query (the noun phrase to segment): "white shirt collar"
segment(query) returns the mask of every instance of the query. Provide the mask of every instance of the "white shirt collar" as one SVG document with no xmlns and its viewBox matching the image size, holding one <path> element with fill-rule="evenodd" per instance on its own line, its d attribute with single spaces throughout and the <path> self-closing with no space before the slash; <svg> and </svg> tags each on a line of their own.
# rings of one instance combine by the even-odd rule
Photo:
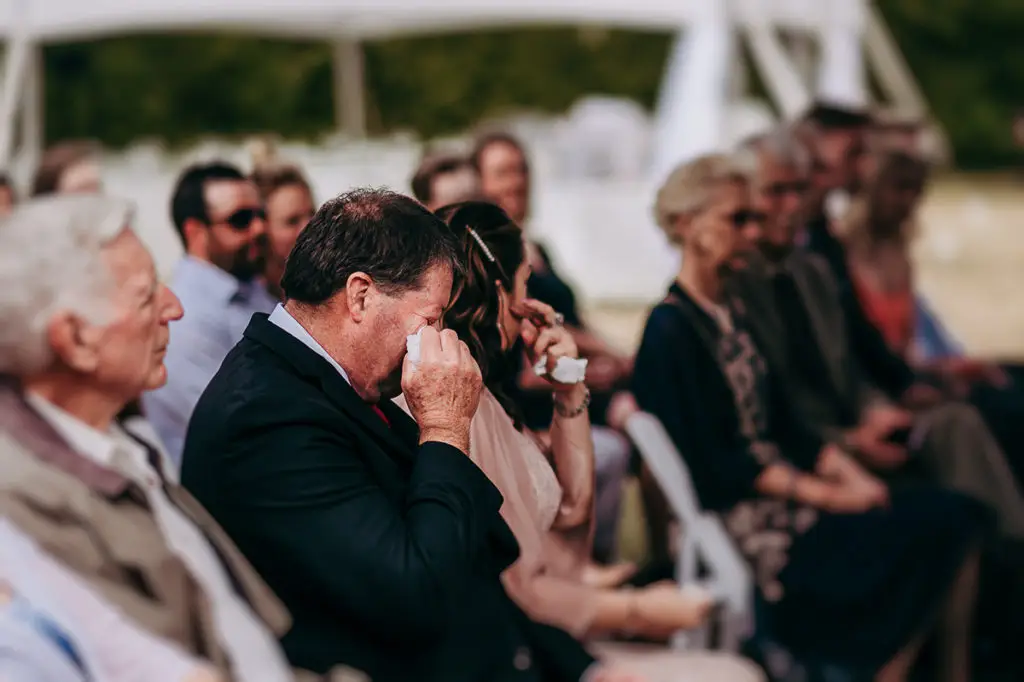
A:
<svg viewBox="0 0 1024 682">
<path fill-rule="evenodd" d="M 76 417 L 41 397 L 30 392 L 26 392 L 25 399 L 58 433 L 75 451 L 106 468 L 115 469 L 115 457 L 121 444 L 113 431 L 113 426 L 110 432 L 104 433 L 83 422 Z"/>
<path fill-rule="evenodd" d="M 269 321 L 295 338 L 329 362 L 347 383 L 351 383 L 346 372 L 337 362 L 282 305 L 278 304 L 269 317 Z"/>
</svg>

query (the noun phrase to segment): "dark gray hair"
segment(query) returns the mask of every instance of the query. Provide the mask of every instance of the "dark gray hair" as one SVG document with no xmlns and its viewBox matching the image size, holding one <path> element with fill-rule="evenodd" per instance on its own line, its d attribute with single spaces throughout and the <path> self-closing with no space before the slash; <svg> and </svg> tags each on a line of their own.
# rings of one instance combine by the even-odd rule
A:
<svg viewBox="0 0 1024 682">
<path fill-rule="evenodd" d="M 367 273 L 384 292 L 398 293 L 419 287 L 426 272 L 435 265 L 449 266 L 457 276 L 464 271 L 461 243 L 444 222 L 413 199 L 389 190 L 364 188 L 350 191 L 324 203 L 300 234 L 287 261 L 281 285 L 288 299 L 311 305 L 323 303 L 345 288 L 349 277 L 356 272 Z"/>
</svg>

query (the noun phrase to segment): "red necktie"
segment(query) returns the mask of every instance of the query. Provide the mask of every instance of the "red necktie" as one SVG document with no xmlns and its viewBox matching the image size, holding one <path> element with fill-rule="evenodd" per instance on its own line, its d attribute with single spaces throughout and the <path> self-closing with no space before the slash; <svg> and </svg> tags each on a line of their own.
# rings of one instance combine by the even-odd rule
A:
<svg viewBox="0 0 1024 682">
<path fill-rule="evenodd" d="M 377 404 L 372 404 L 371 406 L 374 411 L 389 428 L 390 423 L 387 417 Z"/>
</svg>

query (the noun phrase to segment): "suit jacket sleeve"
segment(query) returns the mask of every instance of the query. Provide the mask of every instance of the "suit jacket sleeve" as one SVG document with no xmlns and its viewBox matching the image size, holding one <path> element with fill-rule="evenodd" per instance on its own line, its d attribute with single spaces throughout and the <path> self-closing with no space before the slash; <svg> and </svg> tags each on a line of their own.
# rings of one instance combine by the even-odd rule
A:
<svg viewBox="0 0 1024 682">
<path fill-rule="evenodd" d="M 388 496 L 360 453 L 358 444 L 337 429 L 320 428 L 307 422 L 269 429 L 261 428 L 258 420 L 233 439 L 227 462 L 237 463 L 226 478 L 239 492 L 232 496 L 236 528 L 244 528 L 263 553 L 288 558 L 289 582 L 305 586 L 343 617 L 379 636 L 397 641 L 415 640 L 420 643 L 443 634 L 448 617 L 446 610 L 459 602 L 456 598 L 475 570 L 487 542 L 487 526 L 498 514 L 502 501 L 500 493 L 466 455 L 446 444 L 426 442 L 416 451 L 406 498 L 398 505 Z"/>
<path fill-rule="evenodd" d="M 576 638 L 561 629 L 531 621 L 527 626 L 527 639 L 537 655 L 538 665 L 544 674 L 544 679 L 561 680 L 568 682 L 578 682 L 596 661 Z"/>
<path fill-rule="evenodd" d="M 859 415 L 871 406 L 888 403 L 888 399 L 884 391 L 875 386 L 862 366 L 860 355 L 854 345 L 855 340 L 850 316 L 846 312 L 839 284 L 825 260 L 812 256 L 809 260 L 821 287 L 826 293 L 826 300 L 834 302 L 838 309 L 839 341 L 846 344 L 844 355 L 847 361 L 846 369 L 855 410 Z M 866 318 L 858 302 L 854 301 L 856 308 L 853 318 L 859 318 L 862 324 L 868 324 L 872 329 L 861 333 L 874 337 L 868 340 L 868 355 L 893 355 L 891 360 L 881 359 L 883 363 L 892 363 L 895 376 L 900 376 L 905 371 L 898 366 L 903 364 L 910 375 L 910 384 L 913 380 L 912 371 L 899 357 L 892 353 L 878 331 Z M 899 395 L 907 388 L 898 389 Z M 874 350 L 870 349 L 871 344 L 875 346 Z"/>
</svg>

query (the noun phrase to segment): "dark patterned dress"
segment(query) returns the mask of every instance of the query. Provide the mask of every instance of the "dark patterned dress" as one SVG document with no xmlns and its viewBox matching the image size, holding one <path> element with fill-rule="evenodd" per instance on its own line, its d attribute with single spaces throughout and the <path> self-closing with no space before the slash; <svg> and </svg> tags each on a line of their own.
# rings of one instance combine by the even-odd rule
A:
<svg viewBox="0 0 1024 682">
<path fill-rule="evenodd" d="M 778 385 L 743 322 L 743 311 L 732 303 L 725 310 L 701 307 L 678 286 L 673 286 L 666 301 L 652 309 L 636 361 L 633 391 L 641 408 L 659 418 L 686 460 L 704 509 L 720 513 L 732 538 L 751 567 L 764 610 L 757 627 L 806 663 L 831 663 L 868 676 L 879 669 L 918 634 L 929 630 L 960 568 L 991 523 L 988 509 L 961 494 L 925 486 L 891 490 L 891 506 L 857 514 L 834 514 L 758 493 L 755 482 L 767 466 L 778 465 L 812 473 L 823 444 L 792 409 L 784 387 Z"/>
</svg>

